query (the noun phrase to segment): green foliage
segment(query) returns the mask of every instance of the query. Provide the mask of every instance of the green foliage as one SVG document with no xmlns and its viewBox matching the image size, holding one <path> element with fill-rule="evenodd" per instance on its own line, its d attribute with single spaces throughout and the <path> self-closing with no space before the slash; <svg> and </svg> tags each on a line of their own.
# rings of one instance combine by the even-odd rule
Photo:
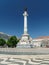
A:
<svg viewBox="0 0 49 65">
<path fill-rule="evenodd" d="M 6 41 L 4 39 L 0 38 L 0 46 L 4 46 L 6 43 Z"/>
<path fill-rule="evenodd" d="M 17 44 L 19 40 L 15 37 L 17 36 L 11 36 L 10 39 L 8 39 L 7 43 L 8 47 L 16 47 Z"/>
</svg>

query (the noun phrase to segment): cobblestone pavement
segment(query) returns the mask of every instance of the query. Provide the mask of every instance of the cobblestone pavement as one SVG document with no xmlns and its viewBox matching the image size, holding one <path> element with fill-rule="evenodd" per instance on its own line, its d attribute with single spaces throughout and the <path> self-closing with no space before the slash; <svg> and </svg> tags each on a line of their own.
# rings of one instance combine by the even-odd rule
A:
<svg viewBox="0 0 49 65">
<path fill-rule="evenodd" d="M 33 56 L 30 55 L 26 55 L 28 56 L 24 55 L 22 55 L 20 56 L 18 55 L 16 56 L 17 55 L 13 56 L 9 55 L 11 56 L 7 55 L 8 56 L 4 55 L 0 55 L 0 65 L 49 65 L 49 55 L 44 55 L 46 56 L 42 55 L 44 56 L 40 55 L 35 56 L 37 55 L 31 55 Z"/>
</svg>

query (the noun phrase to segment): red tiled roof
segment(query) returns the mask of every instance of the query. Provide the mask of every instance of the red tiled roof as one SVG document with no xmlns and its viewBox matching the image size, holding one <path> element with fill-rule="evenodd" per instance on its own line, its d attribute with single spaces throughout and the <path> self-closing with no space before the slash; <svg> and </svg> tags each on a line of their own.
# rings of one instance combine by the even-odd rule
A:
<svg viewBox="0 0 49 65">
<path fill-rule="evenodd" d="M 49 38 L 49 36 L 42 36 L 40 37 L 35 38 L 37 39 L 45 39 Z"/>
</svg>

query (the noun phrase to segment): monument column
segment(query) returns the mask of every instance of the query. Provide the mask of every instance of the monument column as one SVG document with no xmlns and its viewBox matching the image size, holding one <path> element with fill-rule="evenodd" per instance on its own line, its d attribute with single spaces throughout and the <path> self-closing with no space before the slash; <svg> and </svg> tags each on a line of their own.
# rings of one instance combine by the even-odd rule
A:
<svg viewBox="0 0 49 65">
<path fill-rule="evenodd" d="M 28 13 L 27 15 L 27 10 L 26 8 L 23 14 L 24 18 L 24 34 L 27 34 L 27 19 Z"/>
<path fill-rule="evenodd" d="M 32 47 L 31 43 L 32 45 L 32 41 L 30 40 L 32 40 L 28 33 L 27 24 L 27 18 L 28 14 L 27 11 L 27 7 L 24 11 L 23 15 L 24 17 L 24 33 L 20 39 L 19 44 L 18 42 L 17 47 L 22 48 L 31 48 Z"/>
</svg>

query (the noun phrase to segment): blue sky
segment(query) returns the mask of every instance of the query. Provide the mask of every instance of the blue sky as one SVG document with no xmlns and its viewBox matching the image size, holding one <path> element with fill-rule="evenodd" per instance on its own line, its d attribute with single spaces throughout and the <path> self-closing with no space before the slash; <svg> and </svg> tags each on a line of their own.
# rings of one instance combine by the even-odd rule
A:
<svg viewBox="0 0 49 65">
<path fill-rule="evenodd" d="M 24 11 L 24 8 L 27 7 L 28 9 L 28 16 L 29 14 L 28 19 L 28 32 L 32 38 L 35 38 L 41 36 L 49 36 L 49 0 L 0 0 L 0 32 L 2 32 L 6 33 L 10 35 L 15 35 L 19 37 L 21 37 L 21 36 L 23 33 L 23 24 L 24 26 L 23 22 L 24 23 L 23 19 L 23 15 L 22 15 Z"/>
</svg>

